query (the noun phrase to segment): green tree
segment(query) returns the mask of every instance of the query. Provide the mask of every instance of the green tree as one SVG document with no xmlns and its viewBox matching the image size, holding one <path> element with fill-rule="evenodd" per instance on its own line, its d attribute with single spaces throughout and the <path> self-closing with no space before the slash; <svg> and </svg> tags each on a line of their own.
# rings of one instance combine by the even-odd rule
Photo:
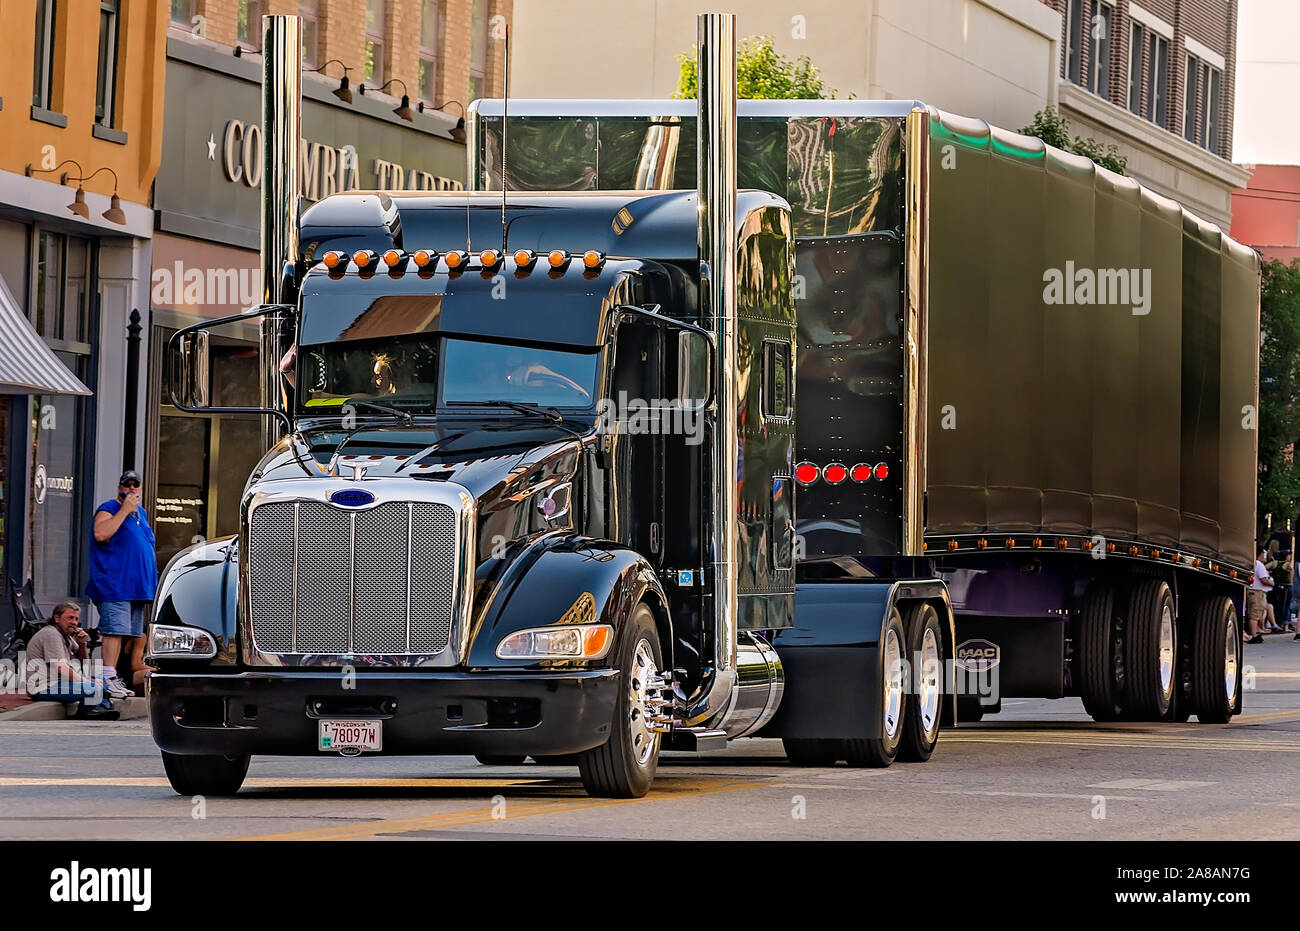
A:
<svg viewBox="0 0 1300 931">
<path fill-rule="evenodd" d="M 1257 509 L 1261 539 L 1265 530 L 1265 515 L 1271 514 L 1276 526 L 1295 516 L 1300 493 L 1300 468 L 1295 459 L 1295 446 L 1300 436 L 1300 336 L 1300 258 L 1287 265 L 1275 260 L 1262 266 L 1260 322 L 1261 330 L 1258 438 L 1259 481 Z"/>
<path fill-rule="evenodd" d="M 806 55 L 792 61 L 775 50 L 773 36 L 752 36 L 741 40 L 737 52 L 737 88 L 739 97 L 747 99 L 807 99 L 834 98 L 836 90 L 826 87 L 819 70 Z M 679 54 L 680 73 L 678 89 L 674 96 L 679 99 L 695 98 L 698 91 L 698 49 L 693 45 L 690 54 Z"/>
<path fill-rule="evenodd" d="M 1118 147 L 1113 144 L 1106 146 L 1091 137 L 1075 137 L 1071 144 L 1067 119 L 1050 106 L 1037 112 L 1029 125 L 1018 130 L 1023 134 L 1038 137 L 1048 144 L 1060 149 L 1084 156 L 1120 175 L 1126 174 L 1127 161 L 1119 152 Z"/>
</svg>

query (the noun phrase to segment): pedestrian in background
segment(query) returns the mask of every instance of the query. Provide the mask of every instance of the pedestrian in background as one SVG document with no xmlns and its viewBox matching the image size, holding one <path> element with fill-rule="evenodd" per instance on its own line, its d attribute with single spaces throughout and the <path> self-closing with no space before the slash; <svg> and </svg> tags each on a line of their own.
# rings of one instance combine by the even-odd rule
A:
<svg viewBox="0 0 1300 931">
<path fill-rule="evenodd" d="M 1251 584 L 1247 591 L 1247 626 L 1245 642 L 1254 644 L 1263 643 L 1262 626 L 1267 614 L 1267 594 L 1273 583 L 1271 576 L 1265 567 L 1265 560 L 1267 556 L 1267 550 L 1261 546 L 1258 551 Z"/>
<path fill-rule="evenodd" d="M 1277 594 L 1277 587 L 1275 573 L 1280 564 L 1279 552 L 1280 542 L 1275 538 L 1269 542 L 1263 562 L 1266 570 L 1273 582 L 1266 593 L 1266 617 L 1260 632 L 1267 633 L 1272 633 L 1280 630 L 1276 619 L 1275 602 Z"/>
<path fill-rule="evenodd" d="M 35 700 L 57 701 L 66 705 L 79 704 L 75 717 L 85 719 L 117 720 L 120 715 L 103 697 L 104 683 L 90 674 L 85 665 L 89 658 L 87 632 L 80 627 L 80 605 L 65 600 L 56 606 L 48 623 L 32 636 L 26 647 L 26 678 L 28 693 Z"/>
<path fill-rule="evenodd" d="M 122 654 L 124 639 L 143 637 L 145 613 L 154 596 L 157 584 L 157 566 L 154 535 L 141 504 L 141 478 L 135 470 L 128 470 L 119 478 L 117 498 L 101 503 L 94 514 L 88 594 L 100 612 L 99 630 L 102 638 L 102 657 L 107 693 L 115 699 L 134 695 L 119 676 L 115 665 Z"/>
</svg>

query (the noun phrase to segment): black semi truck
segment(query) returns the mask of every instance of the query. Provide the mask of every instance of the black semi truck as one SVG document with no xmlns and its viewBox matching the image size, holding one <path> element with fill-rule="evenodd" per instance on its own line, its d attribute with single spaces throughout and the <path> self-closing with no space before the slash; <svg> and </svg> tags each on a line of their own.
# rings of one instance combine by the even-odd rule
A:
<svg viewBox="0 0 1300 931">
<path fill-rule="evenodd" d="M 955 660 L 962 721 L 997 711 L 1002 696 L 1080 697 L 1094 719 L 1226 721 L 1241 709 L 1240 618 L 1253 558 L 1259 327 L 1258 256 L 1175 203 L 1080 157 L 984 123 L 907 101 L 744 100 L 739 102 L 738 184 L 780 194 L 790 204 L 796 255 L 796 586 L 833 579 L 942 579 L 956 617 Z M 666 190 L 695 181 L 696 117 L 687 101 L 511 100 L 506 178 L 508 190 Z M 500 190 L 502 102 L 484 99 L 469 108 L 470 187 Z M 821 704 L 827 716 L 855 711 L 836 702 L 831 678 Z M 782 631 L 774 640 L 778 650 L 800 634 Z"/>
<path fill-rule="evenodd" d="M 756 733 L 783 738 L 793 759 L 877 766 L 928 758 L 954 708 L 952 612 L 942 577 L 826 569 L 797 582 L 796 447 L 839 449 L 842 427 L 809 408 L 797 353 L 795 222 L 789 203 L 771 190 L 737 190 L 734 18 L 711 14 L 700 18 L 699 183 L 694 190 L 512 194 L 334 194 L 297 216 L 297 18 L 265 18 L 263 259 L 267 302 L 254 312 L 177 331 L 169 349 L 172 399 L 181 410 L 227 411 L 207 404 L 207 333 L 226 322 L 260 319 L 269 450 L 243 490 L 240 533 L 181 551 L 165 569 L 156 598 L 147 685 L 152 729 L 173 787 L 182 794 L 236 793 L 253 755 L 476 754 L 482 762 L 574 761 L 592 795 L 638 796 L 649 790 L 661 748 L 704 749 Z M 868 476 L 847 459 L 848 483 L 825 480 L 897 504 L 915 479 L 901 446 L 876 445 Z"/>
</svg>

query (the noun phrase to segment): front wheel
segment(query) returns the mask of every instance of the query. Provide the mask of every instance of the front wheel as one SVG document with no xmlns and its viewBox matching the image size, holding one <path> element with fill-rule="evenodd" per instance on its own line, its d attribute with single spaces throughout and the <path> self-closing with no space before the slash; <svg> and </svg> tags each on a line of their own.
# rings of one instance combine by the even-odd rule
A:
<svg viewBox="0 0 1300 931">
<path fill-rule="evenodd" d="M 598 797 L 634 798 L 646 795 L 655 776 L 662 735 L 653 719 L 660 714 L 664 701 L 665 684 L 660 674 L 662 659 L 653 613 L 645 603 L 639 603 L 625 626 L 617 654 L 621 676 L 610 736 L 605 744 L 578 755 L 579 775 L 588 794 Z"/>
<path fill-rule="evenodd" d="M 214 755 L 181 755 L 162 751 L 162 759 L 166 775 L 175 793 L 184 796 L 232 796 L 238 793 L 246 775 L 251 759 L 249 755 L 232 756 Z"/>
<path fill-rule="evenodd" d="M 878 646 L 878 674 L 880 686 L 875 726 L 879 737 L 842 739 L 840 756 L 851 766 L 879 768 L 891 765 L 897 755 L 904 731 L 904 719 L 907 709 L 903 668 L 905 636 L 898 612 L 892 608 L 882 628 Z"/>
</svg>

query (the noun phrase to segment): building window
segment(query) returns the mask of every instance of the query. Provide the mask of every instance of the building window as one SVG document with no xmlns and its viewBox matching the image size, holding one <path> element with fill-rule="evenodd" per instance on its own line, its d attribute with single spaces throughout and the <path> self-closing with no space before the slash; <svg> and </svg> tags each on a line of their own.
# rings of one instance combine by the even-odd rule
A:
<svg viewBox="0 0 1300 931">
<path fill-rule="evenodd" d="M 309 68 L 317 68 L 319 58 L 318 33 L 319 9 L 319 0 L 310 0 L 310 2 L 300 2 L 298 8 L 302 23 L 303 57 L 303 65 Z"/>
<path fill-rule="evenodd" d="M 105 127 L 113 127 L 115 118 L 115 92 L 117 76 L 119 0 L 101 0 L 100 7 L 98 70 L 96 92 L 96 122 Z"/>
<path fill-rule="evenodd" d="M 469 100 L 483 98 L 487 93 L 487 47 L 489 23 L 489 6 L 487 0 L 473 0 L 471 26 L 471 50 L 469 74 Z"/>
<path fill-rule="evenodd" d="M 1083 8 L 1087 0 L 1067 0 L 1066 29 L 1067 27 L 1066 44 L 1065 75 L 1070 82 L 1077 84 L 1082 84 L 1083 18 Z"/>
<path fill-rule="evenodd" d="M 366 82 L 380 84 L 384 82 L 384 10 L 385 0 L 367 0 L 366 9 L 366 29 L 364 77 Z"/>
<path fill-rule="evenodd" d="M 1109 59 L 1111 51 L 1110 31 L 1113 20 L 1113 9 L 1109 4 L 1098 2 L 1094 6 L 1090 29 L 1091 40 L 1089 63 L 1088 86 L 1092 92 L 1104 98 L 1109 98 Z"/>
<path fill-rule="evenodd" d="M 35 32 L 35 50 L 33 84 L 33 106 L 47 110 L 52 109 L 53 92 L 56 6 L 55 0 L 38 0 L 36 9 Z"/>
<path fill-rule="evenodd" d="M 189 29 L 193 24 L 192 20 L 196 13 L 196 0 L 170 0 L 170 21 Z"/>
<path fill-rule="evenodd" d="M 1145 30 L 1135 23 L 1131 28 L 1129 82 L 1129 110 L 1136 115 L 1141 115 L 1142 59 L 1142 51 L 1145 38 Z"/>
<path fill-rule="evenodd" d="M 1203 65 L 1195 56 L 1188 55 L 1186 59 L 1187 64 L 1185 80 L 1184 122 L 1183 133 L 1185 140 L 1199 145 L 1196 121 L 1199 107 L 1198 103 L 1202 99 L 1203 89 L 1203 77 L 1202 73 Z"/>
<path fill-rule="evenodd" d="M 420 97 L 431 102 L 438 102 L 437 89 L 439 50 L 442 42 L 443 17 L 442 12 L 442 0 L 422 0 L 419 52 L 418 93 Z"/>
<path fill-rule="evenodd" d="M 245 48 L 254 49 L 260 48 L 261 42 L 261 17 L 263 12 L 261 0 L 239 0 L 236 12 L 236 32 L 237 42 Z"/>
<path fill-rule="evenodd" d="M 1206 107 L 1206 121 L 1207 127 L 1204 146 L 1216 155 L 1220 154 L 1221 140 L 1221 116 L 1222 72 L 1217 69 L 1206 66 L 1206 70 L 1209 76 L 1207 96 L 1208 100 Z"/>
<path fill-rule="evenodd" d="M 87 240 L 42 230 L 37 235 L 35 282 L 33 306 L 33 324 L 38 333 L 48 341 L 59 343 L 85 343 L 89 341 L 90 305 L 90 275 L 89 244 Z"/>
<path fill-rule="evenodd" d="M 1147 103 L 1142 116 L 1164 127 L 1167 122 L 1167 96 L 1169 44 L 1167 39 L 1154 33 L 1148 33 L 1148 41 Z"/>
</svg>

